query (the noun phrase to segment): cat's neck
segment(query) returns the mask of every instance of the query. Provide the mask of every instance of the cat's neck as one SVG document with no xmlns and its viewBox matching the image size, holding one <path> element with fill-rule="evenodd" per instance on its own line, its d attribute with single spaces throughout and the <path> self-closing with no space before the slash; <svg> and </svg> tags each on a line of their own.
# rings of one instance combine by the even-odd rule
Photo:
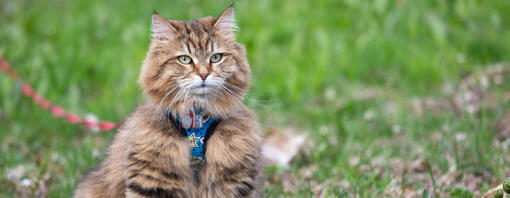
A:
<svg viewBox="0 0 510 198">
<path fill-rule="evenodd" d="M 188 114 L 191 112 L 195 113 L 200 112 L 200 114 L 222 119 L 230 117 L 235 115 L 244 105 L 240 103 L 234 103 L 236 104 L 224 105 L 226 106 L 220 105 L 196 105 L 198 104 L 193 105 L 179 104 L 172 106 L 172 108 L 161 109 L 155 104 L 154 107 L 156 111 L 164 113 L 164 112 L 169 113 L 175 117 L 177 115 L 183 115 Z"/>
</svg>

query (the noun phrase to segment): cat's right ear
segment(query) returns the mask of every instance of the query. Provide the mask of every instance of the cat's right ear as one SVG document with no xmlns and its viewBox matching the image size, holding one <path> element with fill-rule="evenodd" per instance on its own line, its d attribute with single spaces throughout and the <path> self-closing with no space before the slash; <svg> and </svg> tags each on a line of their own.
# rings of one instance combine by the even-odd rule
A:
<svg viewBox="0 0 510 198">
<path fill-rule="evenodd" d="M 159 40 L 170 40 L 175 33 L 176 33 L 176 29 L 164 18 L 157 13 L 155 11 L 152 16 L 152 24 L 153 38 Z"/>
</svg>

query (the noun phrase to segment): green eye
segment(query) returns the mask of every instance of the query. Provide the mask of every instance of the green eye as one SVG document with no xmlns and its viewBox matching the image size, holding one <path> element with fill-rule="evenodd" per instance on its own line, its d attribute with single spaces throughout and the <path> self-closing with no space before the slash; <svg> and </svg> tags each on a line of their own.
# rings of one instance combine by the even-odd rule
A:
<svg viewBox="0 0 510 198">
<path fill-rule="evenodd" d="M 188 64 L 192 63 L 192 59 L 188 56 L 184 55 L 185 56 L 179 56 L 178 59 L 182 64 Z"/>
<path fill-rule="evenodd" d="M 215 63 L 220 61 L 222 57 L 222 54 L 216 53 L 218 54 L 215 54 L 210 57 L 210 61 L 211 63 Z"/>
</svg>

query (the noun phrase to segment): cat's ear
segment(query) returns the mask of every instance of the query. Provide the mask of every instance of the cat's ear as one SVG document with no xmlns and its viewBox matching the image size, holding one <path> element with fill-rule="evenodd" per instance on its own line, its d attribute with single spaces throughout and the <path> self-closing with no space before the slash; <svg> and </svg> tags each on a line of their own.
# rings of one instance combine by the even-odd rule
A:
<svg viewBox="0 0 510 198">
<path fill-rule="evenodd" d="M 219 16 L 214 24 L 214 28 L 215 28 L 221 32 L 231 36 L 234 36 L 234 30 L 235 32 L 238 28 L 235 22 L 233 6 L 233 4 L 232 4 Z"/>
<path fill-rule="evenodd" d="M 152 24 L 153 38 L 159 40 L 167 40 L 171 39 L 174 34 L 175 36 L 176 30 L 176 29 L 164 18 L 154 11 L 154 12 L 152 16 Z"/>
</svg>

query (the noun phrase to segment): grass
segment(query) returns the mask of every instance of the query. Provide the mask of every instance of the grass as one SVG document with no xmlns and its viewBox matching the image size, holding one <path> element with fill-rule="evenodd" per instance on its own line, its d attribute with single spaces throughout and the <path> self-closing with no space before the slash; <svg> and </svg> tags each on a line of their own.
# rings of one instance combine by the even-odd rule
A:
<svg viewBox="0 0 510 198">
<path fill-rule="evenodd" d="M 490 64 L 509 62 L 510 52 L 510 2 L 505 0 L 480 1 L 474 0 L 431 1 L 421 0 L 374 0 L 368 1 L 340 0 L 290 0 L 262 1 L 236 1 L 236 17 L 239 24 L 238 41 L 246 45 L 253 72 L 253 86 L 249 95 L 259 102 L 245 102 L 258 112 L 264 126 L 294 126 L 309 130 L 309 139 L 305 150 L 298 155 L 289 168 L 271 167 L 267 169 L 268 182 L 265 189 L 266 196 L 310 197 L 322 189 L 329 195 L 337 197 L 393 197 L 412 192 L 422 195 L 457 197 L 477 196 L 510 174 L 508 151 L 498 145 L 505 139 L 496 133 L 497 123 L 509 109 L 508 99 L 504 99 L 510 85 L 505 75 L 503 84 L 486 90 L 496 101 L 495 107 L 483 104 L 477 113 L 472 114 L 447 108 L 426 108 L 418 114 L 414 102 L 432 98 L 440 101 L 452 97 L 442 91 L 447 84 L 457 90 L 463 76 L 480 73 Z M 144 99 L 136 82 L 150 39 L 150 16 L 154 8 L 165 17 L 182 20 L 218 14 L 232 2 L 224 1 L 112 1 L 8 0 L 0 2 L 0 54 L 10 61 L 20 75 L 43 95 L 70 111 L 83 115 L 92 113 L 105 120 L 121 121 Z M 0 74 L 0 174 L 0 197 L 23 196 L 26 190 L 17 183 L 7 179 L 7 172 L 20 165 L 26 168 L 23 177 L 38 181 L 47 173 L 50 178 L 47 185 L 50 197 L 69 197 L 85 171 L 97 165 L 113 136 L 113 132 L 96 134 L 53 117 L 19 94 L 20 84 L 9 81 L 6 75 Z M 421 160 L 427 162 L 427 171 L 420 171 L 406 168 Z M 449 173 L 457 175 L 451 184 L 441 182 Z M 284 186 L 285 178 L 292 178 L 294 183 L 288 190 Z M 478 180 L 472 189 L 465 181 Z M 33 193 L 36 186 L 27 191 Z"/>
</svg>

